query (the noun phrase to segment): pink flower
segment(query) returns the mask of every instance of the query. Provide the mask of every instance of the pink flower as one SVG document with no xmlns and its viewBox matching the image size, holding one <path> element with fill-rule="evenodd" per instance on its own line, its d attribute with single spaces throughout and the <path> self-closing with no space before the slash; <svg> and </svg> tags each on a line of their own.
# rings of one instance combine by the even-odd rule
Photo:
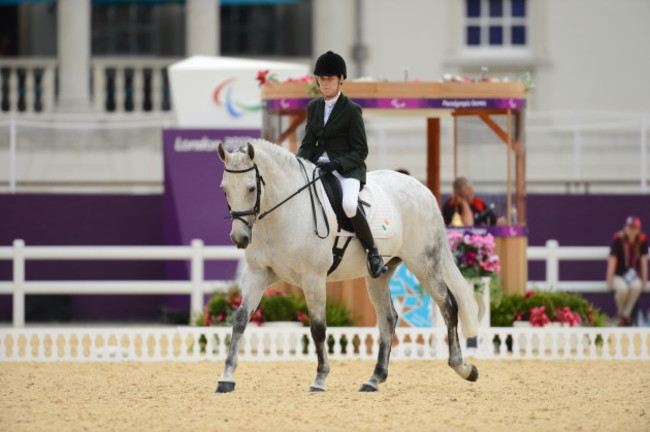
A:
<svg viewBox="0 0 650 432">
<path fill-rule="evenodd" d="M 535 292 L 531 290 L 527 290 L 525 293 L 525 298 L 529 298 L 535 295 Z"/>
<path fill-rule="evenodd" d="M 259 307 L 252 316 L 250 321 L 258 324 L 262 324 L 263 320 L 262 319 L 262 311 Z"/>
<path fill-rule="evenodd" d="M 530 323 L 534 326 L 542 327 L 549 323 L 550 321 L 548 317 L 545 312 L 545 306 L 540 306 L 542 307 L 532 308 L 530 312 Z"/>
<path fill-rule="evenodd" d="M 556 308 L 556 317 L 557 321 L 564 323 L 568 323 L 572 327 L 577 324 L 581 324 L 582 322 L 580 315 L 576 312 L 572 311 L 569 307 L 565 307 L 561 308 Z"/>
</svg>

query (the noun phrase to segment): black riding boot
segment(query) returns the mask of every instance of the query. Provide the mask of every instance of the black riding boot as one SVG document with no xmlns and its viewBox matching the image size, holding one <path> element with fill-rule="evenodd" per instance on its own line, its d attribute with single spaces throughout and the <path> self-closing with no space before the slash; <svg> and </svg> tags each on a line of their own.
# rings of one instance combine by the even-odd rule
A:
<svg viewBox="0 0 650 432">
<path fill-rule="evenodd" d="M 350 219 L 355 230 L 357 237 L 360 241 L 367 252 L 368 260 L 368 269 L 371 277 L 376 278 L 387 272 L 387 268 L 384 264 L 383 259 L 375 246 L 373 237 L 367 221 L 364 215 L 361 211 L 357 211 L 356 215 Z"/>
</svg>

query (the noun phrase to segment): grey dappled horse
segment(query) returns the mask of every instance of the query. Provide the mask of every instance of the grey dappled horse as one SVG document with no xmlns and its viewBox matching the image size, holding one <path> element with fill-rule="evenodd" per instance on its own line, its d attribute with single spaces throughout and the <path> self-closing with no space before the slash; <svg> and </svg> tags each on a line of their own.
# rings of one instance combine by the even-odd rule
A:
<svg viewBox="0 0 650 432">
<path fill-rule="evenodd" d="M 472 289 L 456 267 L 450 248 L 441 214 L 434 195 L 415 178 L 394 171 L 384 170 L 368 172 L 367 187 L 378 187 L 383 191 L 384 205 L 391 207 L 391 221 L 392 237 L 376 239 L 378 249 L 386 257 L 388 272 L 376 279 L 368 277 L 365 252 L 356 238 L 351 242 L 339 267 L 328 276 L 328 270 L 333 262 L 332 249 L 336 234 L 334 229 L 321 239 L 315 232 L 317 225 L 324 226 L 323 214 L 313 213 L 309 190 L 304 189 L 290 199 L 286 200 L 318 174 L 316 166 L 279 146 L 263 140 L 255 140 L 228 152 L 221 144 L 217 152 L 226 165 L 221 185 L 231 210 L 232 226 L 230 237 L 238 248 L 245 248 L 246 265 L 239 280 L 244 298 L 237 312 L 224 370 L 218 382 L 217 392 L 231 392 L 235 388 L 234 372 L 237 366 L 239 345 L 247 324 L 258 306 L 264 291 L 271 284 L 280 280 L 302 287 L 309 311 L 312 337 L 316 347 L 318 363 L 316 376 L 309 391 L 324 391 L 326 378 L 330 370 L 327 356 L 325 311 L 326 301 L 326 281 L 339 281 L 365 276 L 369 296 L 376 310 L 380 337 L 378 360 L 371 376 L 361 387 L 360 391 L 374 391 L 387 379 L 389 358 L 397 317 L 389 292 L 389 279 L 402 261 L 437 303 L 448 328 L 449 364 L 463 379 L 477 381 L 478 371 L 475 366 L 463 362 L 457 330 L 459 317 L 465 337 L 476 336 L 478 329 L 477 305 Z M 314 187 L 325 204 L 325 213 L 330 227 L 336 227 L 336 217 L 326 200 L 321 183 L 317 180 Z"/>
</svg>

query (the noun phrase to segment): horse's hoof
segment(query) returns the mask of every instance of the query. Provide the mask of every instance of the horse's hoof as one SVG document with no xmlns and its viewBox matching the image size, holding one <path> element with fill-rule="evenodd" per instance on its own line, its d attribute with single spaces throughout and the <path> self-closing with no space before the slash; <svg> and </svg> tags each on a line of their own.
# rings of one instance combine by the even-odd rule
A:
<svg viewBox="0 0 650 432">
<path fill-rule="evenodd" d="M 471 382 L 474 382 L 478 380 L 479 375 L 478 370 L 476 366 L 472 365 L 472 370 L 468 377 L 466 379 Z"/>
<path fill-rule="evenodd" d="M 233 382 L 218 382 L 218 387 L 217 385 L 216 393 L 226 393 L 233 392 L 235 388 L 235 383 Z"/>
<path fill-rule="evenodd" d="M 377 392 L 378 390 L 378 389 L 367 384 L 364 384 L 360 387 L 359 392 Z"/>
<path fill-rule="evenodd" d="M 325 389 L 317 387 L 310 386 L 309 391 L 310 392 L 325 392 Z"/>
</svg>

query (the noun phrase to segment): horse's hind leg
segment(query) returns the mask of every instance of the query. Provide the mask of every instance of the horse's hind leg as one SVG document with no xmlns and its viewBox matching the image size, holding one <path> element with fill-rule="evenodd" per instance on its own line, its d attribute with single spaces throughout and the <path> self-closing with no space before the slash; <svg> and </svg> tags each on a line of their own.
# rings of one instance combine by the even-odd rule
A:
<svg viewBox="0 0 650 432">
<path fill-rule="evenodd" d="M 456 371 L 457 374 L 468 381 L 476 381 L 478 378 L 478 370 L 475 365 L 464 363 L 463 361 L 461 349 L 457 330 L 458 320 L 458 306 L 455 298 L 449 289 L 443 284 L 447 294 L 445 298 L 442 307 L 439 302 L 440 309 L 448 329 L 449 357 L 449 366 Z"/>
<path fill-rule="evenodd" d="M 221 393 L 233 392 L 235 387 L 234 373 L 238 364 L 238 354 L 241 338 L 250 319 L 260 303 L 265 287 L 274 282 L 276 277 L 266 270 L 262 271 L 252 270 L 247 267 L 242 275 L 241 283 L 242 289 L 242 302 L 235 315 L 235 322 L 233 325 L 231 342 L 225 363 L 224 371 L 219 379 L 216 392 Z"/>
<path fill-rule="evenodd" d="M 463 362 L 462 354 L 457 330 L 458 322 L 458 305 L 455 298 L 442 279 L 440 275 L 442 274 L 439 263 L 428 264 L 425 271 L 415 268 L 410 268 L 423 286 L 432 297 L 438 306 L 440 310 L 448 330 L 449 358 L 448 364 L 459 376 L 469 381 L 476 381 L 478 378 L 478 369 L 474 366 Z"/>
<path fill-rule="evenodd" d="M 380 341 L 378 359 L 372 375 L 367 381 L 363 383 L 359 390 L 363 392 L 373 392 L 378 390 L 379 384 L 385 382 L 388 374 L 388 365 L 396 323 L 398 318 L 390 296 L 389 285 L 390 278 L 401 261 L 394 259 L 387 264 L 388 271 L 380 277 L 375 279 L 366 276 L 366 283 L 370 299 L 374 306 L 377 314 L 377 322 L 380 334 Z"/>
</svg>

